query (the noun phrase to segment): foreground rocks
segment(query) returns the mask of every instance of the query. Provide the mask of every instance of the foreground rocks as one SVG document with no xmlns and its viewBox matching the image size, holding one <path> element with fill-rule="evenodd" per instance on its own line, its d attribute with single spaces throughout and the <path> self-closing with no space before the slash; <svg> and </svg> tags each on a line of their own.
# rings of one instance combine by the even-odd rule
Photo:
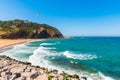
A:
<svg viewBox="0 0 120 80">
<path fill-rule="evenodd" d="M 64 72 L 60 74 L 59 74 L 57 70 L 49 70 L 42 67 L 36 66 L 32 66 L 30 63 L 26 62 L 17 61 L 17 60 L 9 58 L 9 57 L 4 56 L 0 56 L 0 80 L 88 80 L 86 79 L 79 79 L 79 76 L 77 75 L 70 75 Z"/>
</svg>

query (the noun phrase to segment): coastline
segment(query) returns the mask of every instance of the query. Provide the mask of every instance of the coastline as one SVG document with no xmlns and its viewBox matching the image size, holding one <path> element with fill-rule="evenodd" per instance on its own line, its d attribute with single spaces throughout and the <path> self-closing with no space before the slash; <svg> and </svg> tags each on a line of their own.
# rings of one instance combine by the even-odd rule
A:
<svg viewBox="0 0 120 80">
<path fill-rule="evenodd" d="M 34 40 L 51 40 L 51 38 L 47 38 L 49 39 L 0 39 L 0 49 L 10 46 L 14 45 L 28 42 Z M 71 38 L 67 36 L 63 37 L 65 38 L 61 38 L 62 39 L 66 39 Z M 60 38 L 52 38 L 55 39 L 60 39 Z"/>
<path fill-rule="evenodd" d="M 34 39 L 0 39 L 0 49 L 10 46 L 23 43 L 33 40 Z"/>
<path fill-rule="evenodd" d="M 77 74 L 71 75 L 68 74 L 64 72 L 62 73 L 58 73 L 58 70 L 52 69 L 53 70 L 48 70 L 48 68 L 46 68 L 38 66 L 34 66 L 30 63 L 28 62 L 24 62 L 16 60 L 4 55 L 0 55 L 0 79 L 3 79 L 1 80 L 9 78 L 10 80 L 15 77 L 17 72 L 18 73 L 22 76 L 19 76 L 17 80 L 21 80 L 21 79 L 25 80 L 29 80 L 34 73 L 34 78 L 36 73 L 38 75 L 35 80 L 41 80 L 39 79 L 46 80 L 54 80 L 58 79 L 59 80 L 63 80 L 63 78 L 67 78 L 73 80 L 79 80 L 79 76 Z M 5 48 L 11 46 L 18 44 L 24 43 L 34 40 L 45 40 L 43 39 L 0 39 L 0 50 Z M 26 74 L 26 72 L 24 73 L 19 70 L 24 70 L 25 68 L 25 66 L 31 68 L 32 70 L 30 73 L 29 70 Z M 7 75 L 5 74 L 9 72 L 10 73 L 12 73 L 12 75 Z M 41 74 L 38 74 L 39 73 Z M 26 79 L 23 79 L 24 78 Z"/>
<path fill-rule="evenodd" d="M 3 72 L 5 70 L 7 66 L 8 70 L 7 71 L 8 71 L 12 68 L 8 66 L 12 66 L 17 65 L 17 70 L 16 67 L 13 67 L 13 70 L 15 71 L 10 70 L 14 73 L 13 74 L 17 72 L 18 74 L 19 72 L 19 71 L 22 67 L 22 70 L 26 68 L 22 66 L 29 66 L 29 68 L 35 68 L 32 70 L 34 71 L 29 73 L 28 71 L 27 75 L 25 74 L 20 73 L 22 74 L 22 77 L 20 77 L 20 79 L 18 79 L 16 80 L 21 80 L 21 78 L 22 78 L 25 76 L 27 79 L 24 80 L 30 80 L 27 78 L 31 78 L 29 77 L 36 72 L 41 72 L 42 74 L 43 75 L 39 75 L 38 78 L 34 79 L 37 80 L 65 80 L 62 78 L 66 77 L 64 78 L 70 78 L 67 80 L 95 80 L 91 78 L 93 77 L 92 76 L 90 77 L 91 76 L 79 75 L 79 76 L 75 73 L 72 74 L 66 71 L 68 73 L 62 72 L 59 73 L 59 69 L 52 68 L 51 70 L 49 67 L 47 67 L 35 66 L 28 62 L 24 62 L 22 61 L 16 60 L 7 56 L 1 55 L 0 56 L 0 75 L 2 72 L 4 73 L 0 79 L 1 80 L 5 80 L 2 78 L 5 78 L 6 75 L 3 75 L 6 73 L 6 70 L 5 72 Z M 5 47 L 3 44 L 2 46 L 4 47 L 0 48 L 0 50 L 1 50 L 7 47 L 16 45 L 17 44 L 25 43 L 31 41 L 42 40 L 46 40 L 46 39 L 12 39 L 14 40 L 10 39 L 0 39 L 0 44 L 2 40 L 3 41 L 2 44 L 5 43 Z M 10 65 L 4 66 L 3 70 L 1 68 L 2 65 L 7 63 L 8 65 L 10 61 Z M 104 79 L 104 80 L 111 80 L 113 79 L 109 79 L 109 76 L 108 79 L 106 79 L 106 77 L 103 76 L 105 75 L 102 75 Z M 49 76 L 51 78 L 52 76 L 52 79 L 48 79 Z M 50 39 L 47 39 L 47 41 L 48 40 Z M 57 70 L 57 74 L 56 72 Z M 18 42 L 15 42 L 16 41 Z M 42 71 L 39 71 L 40 70 Z"/>
</svg>

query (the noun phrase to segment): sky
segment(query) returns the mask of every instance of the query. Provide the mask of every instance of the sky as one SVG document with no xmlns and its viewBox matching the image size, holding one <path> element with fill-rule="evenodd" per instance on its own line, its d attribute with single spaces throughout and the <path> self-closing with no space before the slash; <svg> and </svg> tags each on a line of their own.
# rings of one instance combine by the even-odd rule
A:
<svg viewBox="0 0 120 80">
<path fill-rule="evenodd" d="M 0 0 L 0 20 L 11 20 L 18 19 L 27 20 L 43 24 L 48 24 L 55 27 L 61 31 L 65 36 L 120 36 L 120 0 Z M 37 14 L 40 14 L 38 17 Z"/>
</svg>

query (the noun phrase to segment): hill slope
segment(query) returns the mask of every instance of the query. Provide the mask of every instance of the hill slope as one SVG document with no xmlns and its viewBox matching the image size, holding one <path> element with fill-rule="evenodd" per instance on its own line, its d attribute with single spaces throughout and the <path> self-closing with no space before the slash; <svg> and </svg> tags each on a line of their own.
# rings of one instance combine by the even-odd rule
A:
<svg viewBox="0 0 120 80">
<path fill-rule="evenodd" d="M 17 39 L 22 38 L 20 39 L 33 38 L 37 38 L 35 39 L 40 38 L 63 38 L 63 36 L 59 30 L 53 27 L 46 24 L 40 24 L 32 22 L 27 21 L 29 20 L 24 20 L 14 19 L 16 20 L 6 21 L 0 21 L 0 38 L 5 39 Z"/>
</svg>

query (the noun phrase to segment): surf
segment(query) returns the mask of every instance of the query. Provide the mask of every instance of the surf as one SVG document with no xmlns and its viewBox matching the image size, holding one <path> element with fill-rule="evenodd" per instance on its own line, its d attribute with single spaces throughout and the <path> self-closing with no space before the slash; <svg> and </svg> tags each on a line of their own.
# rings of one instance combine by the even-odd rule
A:
<svg viewBox="0 0 120 80">
<path fill-rule="evenodd" d="M 62 39 L 50 40 L 46 40 L 38 41 L 40 40 L 28 42 L 27 43 L 13 46 L 11 49 L 7 50 L 4 51 L 3 54 L 11 57 L 22 61 L 26 58 L 25 60 L 33 64 L 34 65 L 38 65 L 42 67 L 50 68 L 59 70 L 59 72 L 65 71 L 66 72 L 72 74 L 76 73 L 77 74 L 80 76 L 84 75 L 85 76 L 86 76 L 90 79 L 89 77 L 94 78 L 97 80 L 113 80 L 114 76 L 118 77 L 117 78 L 116 80 L 120 77 L 113 74 L 107 73 L 106 74 L 106 70 L 111 70 L 108 65 L 112 65 L 116 60 L 114 60 L 117 54 L 119 57 L 119 53 L 115 54 L 113 57 L 113 54 L 114 50 L 119 50 L 119 42 L 115 41 L 118 39 L 113 39 L 112 41 L 108 39 L 103 38 L 105 39 L 99 38 L 100 39 L 94 38 L 86 38 L 82 39 L 76 38 L 68 38 L 70 39 L 66 39 L 60 40 Z M 95 73 L 91 71 L 89 71 L 89 67 L 91 70 L 91 67 L 95 69 L 97 72 Z M 119 69 L 119 65 L 115 65 L 116 69 Z M 114 67 L 113 66 L 109 66 L 113 69 L 114 71 Z M 107 43 L 107 42 L 109 42 L 109 47 Z M 84 65 L 86 67 L 87 65 L 87 68 L 84 68 Z M 113 46 L 113 41 L 115 42 Z M 113 50 L 110 48 L 113 47 Z M 85 70 L 85 71 L 82 70 L 86 69 Z M 110 44 L 111 41 L 111 46 Z M 119 63 L 118 61 L 117 63 Z M 72 66 L 72 70 L 71 68 Z M 82 66 L 83 68 L 81 68 Z"/>
<path fill-rule="evenodd" d="M 68 58 L 76 59 L 83 60 L 89 60 L 96 59 L 98 57 L 96 55 L 86 54 L 74 54 L 69 51 L 65 51 L 64 53 L 63 51 L 63 55 L 67 57 Z"/>
</svg>

